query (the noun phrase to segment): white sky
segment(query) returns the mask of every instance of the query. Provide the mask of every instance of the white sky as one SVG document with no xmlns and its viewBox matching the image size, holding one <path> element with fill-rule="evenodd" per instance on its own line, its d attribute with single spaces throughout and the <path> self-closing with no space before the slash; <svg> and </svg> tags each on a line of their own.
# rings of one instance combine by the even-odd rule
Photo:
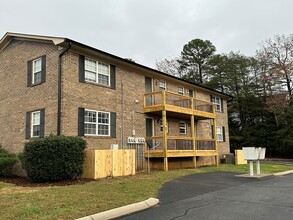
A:
<svg viewBox="0 0 293 220">
<path fill-rule="evenodd" d="M 211 41 L 217 47 L 217 53 L 227 53 L 231 51 L 239 51 L 246 55 L 254 55 L 259 43 L 278 34 L 293 34 L 293 0 L 287 0 L 78 0 L 0 0 L 0 38 L 7 32 L 48 35 L 49 36 L 66 37 L 124 58 L 131 58 L 138 63 L 154 68 L 155 61 L 161 59 L 179 55 L 184 45 L 193 39 L 198 38 Z"/>
</svg>

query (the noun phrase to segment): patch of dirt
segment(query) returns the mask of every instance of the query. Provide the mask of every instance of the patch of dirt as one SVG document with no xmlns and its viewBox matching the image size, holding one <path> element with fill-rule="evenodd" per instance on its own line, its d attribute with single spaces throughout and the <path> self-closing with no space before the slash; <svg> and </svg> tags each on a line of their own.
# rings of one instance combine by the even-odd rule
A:
<svg viewBox="0 0 293 220">
<path fill-rule="evenodd" d="M 27 178 L 23 177 L 14 176 L 12 177 L 4 177 L 0 176 L 0 182 L 3 182 L 13 184 L 17 186 L 28 187 L 40 187 L 59 186 L 66 186 L 70 185 L 83 184 L 87 182 L 94 181 L 96 180 L 82 179 L 63 180 L 55 182 L 41 183 L 37 183 L 29 181 Z"/>
<path fill-rule="evenodd" d="M 40 188 L 34 187 L 36 188 L 32 187 L 34 188 L 30 187 L 26 187 L 17 186 L 13 187 L 9 187 L 5 188 L 4 186 L 4 189 L 0 189 L 0 194 L 3 195 L 18 194 L 23 193 L 21 194 L 26 193 L 32 193 L 36 192 L 40 190 Z"/>
</svg>

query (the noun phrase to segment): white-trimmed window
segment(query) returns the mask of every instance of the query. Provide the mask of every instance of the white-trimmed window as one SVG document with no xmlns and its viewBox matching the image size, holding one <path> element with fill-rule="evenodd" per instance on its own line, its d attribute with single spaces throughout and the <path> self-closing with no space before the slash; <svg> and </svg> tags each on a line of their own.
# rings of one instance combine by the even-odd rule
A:
<svg viewBox="0 0 293 220">
<path fill-rule="evenodd" d="M 25 138 L 27 139 L 40 137 L 44 137 L 45 129 L 45 109 L 40 109 L 38 110 L 30 111 L 26 112 L 26 120 L 25 125 L 26 123 L 25 134 Z"/>
<path fill-rule="evenodd" d="M 46 80 L 46 55 L 41 56 L 41 57 L 30 60 L 27 61 L 27 87 L 29 87 L 41 84 L 45 82 Z"/>
<path fill-rule="evenodd" d="M 214 97 L 213 95 L 212 100 L 213 104 L 214 103 L 216 111 L 222 112 L 222 102 L 221 98 L 217 97 Z"/>
<path fill-rule="evenodd" d="M 183 95 L 184 95 L 184 87 L 179 86 L 178 89 L 178 94 Z"/>
<path fill-rule="evenodd" d="M 31 137 L 39 137 L 40 135 L 40 121 L 41 121 L 40 119 L 41 115 L 40 111 L 36 111 L 31 113 Z"/>
<path fill-rule="evenodd" d="M 102 63 L 88 58 L 85 58 L 85 81 L 90 82 L 92 82 L 108 86 L 110 86 L 110 66 L 107 64 Z"/>
<path fill-rule="evenodd" d="M 41 83 L 42 79 L 42 58 L 38 58 L 38 59 L 32 61 L 32 84 L 37 84 Z"/>
<path fill-rule="evenodd" d="M 221 126 L 217 126 L 216 129 L 216 137 L 217 141 L 224 141 L 223 132 L 223 127 Z"/>
<path fill-rule="evenodd" d="M 159 90 L 166 90 L 166 82 L 164 81 L 159 81 Z"/>
<path fill-rule="evenodd" d="M 110 114 L 109 112 L 105 112 L 99 111 L 89 110 L 85 109 L 84 114 L 84 135 L 93 136 L 110 136 Z"/>
<path fill-rule="evenodd" d="M 184 121 L 180 121 L 179 124 L 179 133 L 182 134 L 186 134 L 186 122 Z"/>
</svg>

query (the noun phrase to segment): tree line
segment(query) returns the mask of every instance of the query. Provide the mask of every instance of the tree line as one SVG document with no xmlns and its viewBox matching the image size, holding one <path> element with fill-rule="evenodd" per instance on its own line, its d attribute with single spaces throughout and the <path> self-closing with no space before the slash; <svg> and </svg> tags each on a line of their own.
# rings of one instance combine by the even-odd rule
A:
<svg viewBox="0 0 293 220">
<path fill-rule="evenodd" d="M 217 54 L 215 46 L 208 40 L 196 39 L 192 40 L 183 46 L 181 53 L 178 57 L 171 57 L 156 61 L 156 68 L 160 71 L 176 76 L 194 83 L 202 84 L 208 87 L 228 94 L 235 97 L 228 102 L 228 115 L 231 153 L 236 149 L 249 146 L 267 147 L 267 156 L 293 158 L 293 122 L 292 80 L 293 76 L 293 35 L 277 35 L 272 38 L 263 41 L 257 49 L 254 56 L 246 56 L 238 52 L 231 52 L 227 54 Z"/>
</svg>

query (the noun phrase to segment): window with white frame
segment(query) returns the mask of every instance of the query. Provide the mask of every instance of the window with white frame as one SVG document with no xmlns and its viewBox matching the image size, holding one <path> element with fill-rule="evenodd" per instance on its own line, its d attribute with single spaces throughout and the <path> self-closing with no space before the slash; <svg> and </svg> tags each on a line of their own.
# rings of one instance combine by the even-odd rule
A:
<svg viewBox="0 0 293 220">
<path fill-rule="evenodd" d="M 216 137 L 217 141 L 223 141 L 224 140 L 223 133 L 223 127 L 221 126 L 217 126 L 216 129 Z"/>
<path fill-rule="evenodd" d="M 32 84 L 37 84 L 41 83 L 42 79 L 42 58 L 37 58 L 39 59 L 33 60 L 32 64 L 33 62 L 32 75 Z"/>
<path fill-rule="evenodd" d="M 184 95 L 184 87 L 179 86 L 178 89 L 178 94 L 183 95 Z"/>
<path fill-rule="evenodd" d="M 220 111 L 221 113 L 222 109 L 222 102 L 221 98 L 217 97 L 212 97 L 212 101 L 215 105 L 215 107 L 216 111 Z"/>
<path fill-rule="evenodd" d="M 184 121 L 180 121 L 179 124 L 179 133 L 182 134 L 186 134 L 186 122 Z"/>
<path fill-rule="evenodd" d="M 101 84 L 109 86 L 110 84 L 110 70 L 109 65 L 99 62 L 98 63 L 98 83 Z"/>
<path fill-rule="evenodd" d="M 85 80 L 91 82 L 96 82 L 97 80 L 97 76 L 96 72 L 97 68 L 96 65 L 96 61 L 85 58 Z"/>
<path fill-rule="evenodd" d="M 87 58 L 85 58 L 85 81 L 92 82 L 108 86 L 110 86 L 110 68 L 108 64 L 106 64 Z"/>
<path fill-rule="evenodd" d="M 108 112 L 97 111 L 91 110 L 85 110 L 84 113 L 84 133 L 85 135 L 94 136 L 110 136 L 110 113 Z"/>
<path fill-rule="evenodd" d="M 166 90 L 166 82 L 164 81 L 159 81 L 159 90 Z"/>
<path fill-rule="evenodd" d="M 36 111 L 31 113 L 31 137 L 39 137 L 40 135 L 40 115 L 41 117 L 40 111 Z"/>
</svg>

